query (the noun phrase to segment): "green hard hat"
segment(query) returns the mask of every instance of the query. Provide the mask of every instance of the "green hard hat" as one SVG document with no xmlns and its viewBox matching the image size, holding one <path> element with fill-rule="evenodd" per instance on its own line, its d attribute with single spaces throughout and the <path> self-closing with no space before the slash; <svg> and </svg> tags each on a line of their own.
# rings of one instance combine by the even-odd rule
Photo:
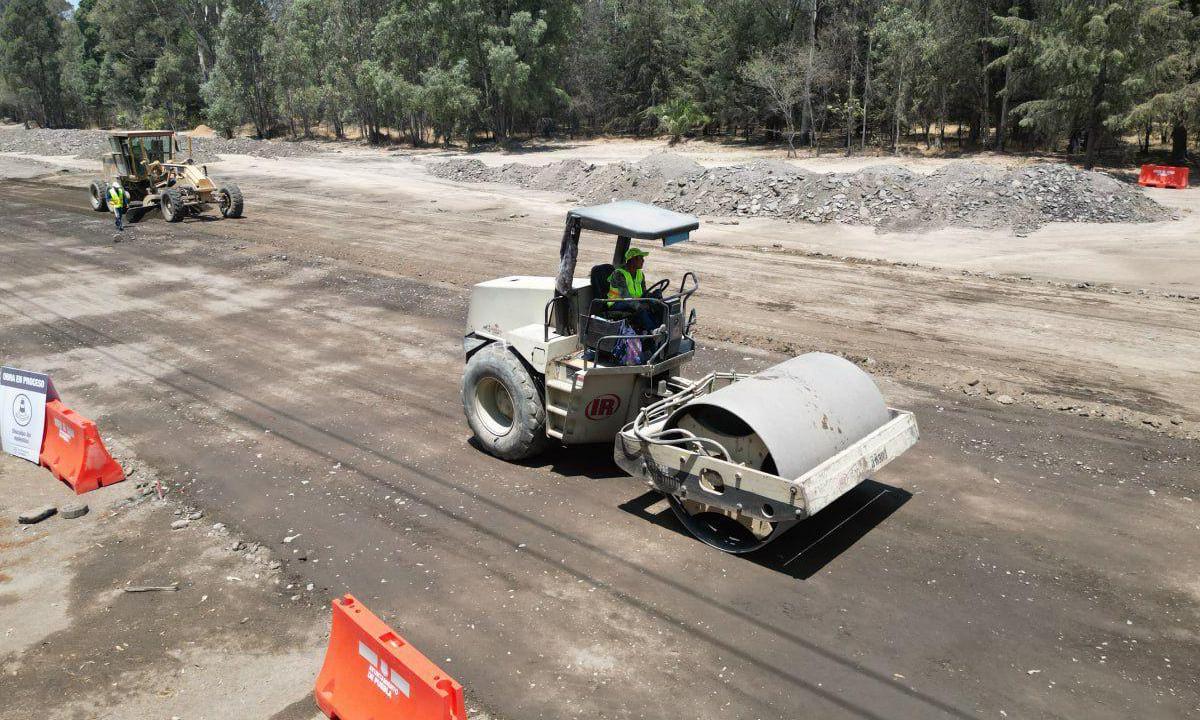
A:
<svg viewBox="0 0 1200 720">
<path fill-rule="evenodd" d="M 649 255 L 648 252 L 636 247 L 630 247 L 626 252 L 623 259 L 627 262 L 636 257 L 644 257 Z"/>
</svg>

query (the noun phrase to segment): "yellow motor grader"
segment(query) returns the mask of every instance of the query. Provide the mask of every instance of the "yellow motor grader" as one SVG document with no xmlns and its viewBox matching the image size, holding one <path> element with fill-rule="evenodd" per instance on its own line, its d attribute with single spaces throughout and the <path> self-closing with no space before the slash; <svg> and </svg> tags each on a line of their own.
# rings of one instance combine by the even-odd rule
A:
<svg viewBox="0 0 1200 720">
<path fill-rule="evenodd" d="M 214 204 L 225 218 L 241 217 L 244 205 L 242 192 L 235 183 L 215 184 L 208 175 L 206 166 L 198 165 L 193 161 L 189 136 L 187 154 L 183 156 L 176 133 L 169 130 L 115 130 L 108 133 L 109 151 L 102 159 L 104 176 L 90 183 L 90 202 L 93 209 L 101 212 L 108 211 L 107 192 L 113 180 L 119 181 L 130 196 L 129 219 L 134 222 L 156 205 L 160 208 L 164 219 L 169 222 L 177 222 L 189 215 L 197 215 Z"/>
</svg>

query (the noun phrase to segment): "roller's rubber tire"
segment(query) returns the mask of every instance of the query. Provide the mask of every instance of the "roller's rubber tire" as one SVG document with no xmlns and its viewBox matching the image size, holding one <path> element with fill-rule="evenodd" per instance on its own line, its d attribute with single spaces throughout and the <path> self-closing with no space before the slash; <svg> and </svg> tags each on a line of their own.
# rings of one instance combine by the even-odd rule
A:
<svg viewBox="0 0 1200 720">
<path fill-rule="evenodd" d="M 171 188 L 165 188 L 160 199 L 160 205 L 163 219 L 168 222 L 180 222 L 187 213 L 183 202 L 181 193 L 177 189 Z"/>
<path fill-rule="evenodd" d="M 223 217 L 228 218 L 241 218 L 244 206 L 244 199 L 239 187 L 235 184 L 229 183 L 218 190 L 225 195 L 226 201 L 219 203 L 219 208 Z"/>
<path fill-rule="evenodd" d="M 498 343 L 493 343 L 477 351 L 467 363 L 462 380 L 462 402 L 469 425 L 478 441 L 488 453 L 506 460 L 521 460 L 540 454 L 546 447 L 546 414 L 540 390 L 527 369 L 513 353 Z"/>
<path fill-rule="evenodd" d="M 101 212 L 107 212 L 107 189 L 105 183 L 98 179 L 92 181 L 89 187 L 90 199 L 91 206 L 94 211 Z"/>
</svg>

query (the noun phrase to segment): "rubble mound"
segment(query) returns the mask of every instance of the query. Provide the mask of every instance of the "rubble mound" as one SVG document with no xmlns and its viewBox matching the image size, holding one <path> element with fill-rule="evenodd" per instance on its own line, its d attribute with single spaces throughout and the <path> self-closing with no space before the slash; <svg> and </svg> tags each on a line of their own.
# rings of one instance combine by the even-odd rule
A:
<svg viewBox="0 0 1200 720">
<path fill-rule="evenodd" d="M 102 130 L 57 129 L 29 129 L 16 128 L 0 130 L 0 152 L 12 152 L 45 156 L 73 156 L 83 159 L 98 159 L 108 151 L 107 132 Z M 221 154 L 242 154 L 265 158 L 296 157 L 308 156 L 325 151 L 321 144 L 307 141 L 261 140 L 238 138 L 227 140 L 218 136 L 214 137 L 197 136 L 192 138 L 194 159 L 198 162 L 211 163 L 217 162 Z M 186 135 L 180 135 L 180 145 L 186 149 Z"/>
<path fill-rule="evenodd" d="M 706 168 L 672 153 L 657 153 L 635 163 L 622 162 L 602 165 L 570 159 L 538 167 L 516 162 L 493 167 L 474 159 L 455 159 L 428 167 L 438 177 L 467 182 L 495 182 L 529 188 L 572 193 L 589 205 L 617 198 L 642 200 L 696 215 L 762 217 L 875 226 L 885 230 L 926 230 L 949 226 L 990 229 L 1008 227 L 1021 234 L 1051 222 L 1151 222 L 1169 218 L 1170 212 L 1137 189 L 1102 173 L 1079 170 L 1066 164 L 1044 163 L 1009 169 L 990 164 L 967 161 L 952 162 L 925 176 L 896 165 L 878 165 L 847 173 L 815 174 L 783 161 L 759 161 L 748 164 Z"/>
</svg>

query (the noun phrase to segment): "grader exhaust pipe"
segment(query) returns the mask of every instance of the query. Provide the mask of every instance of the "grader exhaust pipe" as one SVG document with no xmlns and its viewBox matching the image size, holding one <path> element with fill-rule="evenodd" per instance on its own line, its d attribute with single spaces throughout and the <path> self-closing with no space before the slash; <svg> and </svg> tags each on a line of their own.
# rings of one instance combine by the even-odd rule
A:
<svg viewBox="0 0 1200 720">
<path fill-rule="evenodd" d="M 642 476 L 666 494 L 675 513 L 688 530 L 704 542 L 727 552 L 742 553 L 761 548 L 798 522 L 820 510 L 916 441 L 916 426 L 911 414 L 889 409 L 870 376 L 844 358 L 822 353 L 811 353 L 788 360 L 749 377 L 710 376 L 670 399 L 651 407 L 621 433 L 616 454 L 617 462 L 636 476 Z"/>
</svg>

